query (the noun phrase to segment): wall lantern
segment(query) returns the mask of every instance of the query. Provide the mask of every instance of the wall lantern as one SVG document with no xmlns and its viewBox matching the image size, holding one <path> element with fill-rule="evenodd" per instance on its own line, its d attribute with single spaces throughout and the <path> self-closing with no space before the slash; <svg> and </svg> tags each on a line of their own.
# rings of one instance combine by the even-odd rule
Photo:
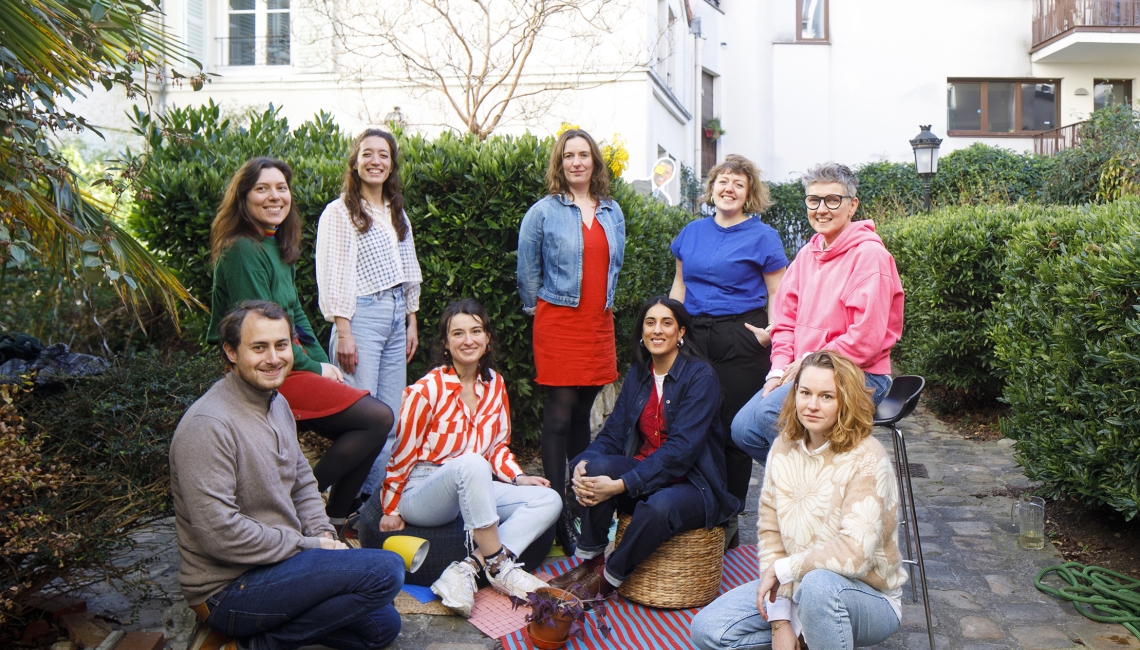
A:
<svg viewBox="0 0 1140 650">
<path fill-rule="evenodd" d="M 930 131 L 931 125 L 920 125 L 921 133 L 910 141 L 915 155 L 916 172 L 922 178 L 924 186 L 924 210 L 930 212 L 930 196 L 931 180 L 937 172 L 939 148 L 942 141 Z"/>
<path fill-rule="evenodd" d="M 395 106 L 393 111 L 386 115 L 383 119 L 385 124 L 389 125 L 389 128 L 394 129 L 398 127 L 402 129 L 407 125 L 405 117 L 400 110 L 400 106 Z"/>
</svg>

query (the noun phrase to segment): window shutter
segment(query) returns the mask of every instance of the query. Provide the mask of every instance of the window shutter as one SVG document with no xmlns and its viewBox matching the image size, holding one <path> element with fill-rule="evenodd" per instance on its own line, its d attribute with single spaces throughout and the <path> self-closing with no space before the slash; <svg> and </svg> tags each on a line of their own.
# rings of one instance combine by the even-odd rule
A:
<svg viewBox="0 0 1140 650">
<path fill-rule="evenodd" d="M 206 54 L 207 56 L 206 6 L 207 0 L 186 0 L 186 40 L 188 56 L 199 62 L 205 69 L 207 65 Z"/>
</svg>

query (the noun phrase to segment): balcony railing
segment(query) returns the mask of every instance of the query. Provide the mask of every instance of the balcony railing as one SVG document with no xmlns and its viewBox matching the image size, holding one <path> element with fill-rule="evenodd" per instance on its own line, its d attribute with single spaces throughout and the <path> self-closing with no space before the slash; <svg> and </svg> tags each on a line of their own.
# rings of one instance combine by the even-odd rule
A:
<svg viewBox="0 0 1140 650">
<path fill-rule="evenodd" d="M 1080 141 L 1080 127 L 1086 122 L 1079 122 L 1066 126 L 1040 133 L 1034 136 L 1034 152 L 1039 155 L 1051 156 L 1064 150 L 1075 147 Z"/>
<path fill-rule="evenodd" d="M 219 50 L 217 60 L 228 66 L 281 65 L 290 65 L 290 36 L 287 34 L 279 36 L 259 37 L 230 37 L 216 38 Z"/>
<path fill-rule="evenodd" d="M 1033 27 L 1033 47 L 1035 48 L 1068 31 L 1079 28 L 1092 28 L 1098 31 L 1125 31 L 1140 30 L 1140 0 L 1034 0 Z"/>
</svg>

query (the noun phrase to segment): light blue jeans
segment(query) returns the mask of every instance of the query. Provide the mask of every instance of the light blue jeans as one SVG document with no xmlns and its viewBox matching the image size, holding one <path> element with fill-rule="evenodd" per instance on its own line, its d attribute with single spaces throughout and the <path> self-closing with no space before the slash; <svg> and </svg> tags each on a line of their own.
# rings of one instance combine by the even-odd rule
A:
<svg viewBox="0 0 1140 650">
<path fill-rule="evenodd" d="M 897 630 L 900 621 L 887 598 L 861 581 L 853 580 L 823 569 L 816 569 L 805 575 L 792 599 L 796 604 L 805 642 L 812 648 L 835 650 L 872 646 L 882 642 Z M 760 616 L 757 607 L 758 579 L 731 590 L 703 609 L 692 621 L 690 634 L 693 644 L 703 650 L 769 649 L 772 635 L 769 622 Z"/>
<path fill-rule="evenodd" d="M 421 463 L 413 469 L 399 503 L 400 516 L 408 523 L 420 527 L 438 527 L 453 521 L 457 515 L 462 515 L 465 530 L 470 531 L 497 523 L 501 543 L 516 557 L 522 553 L 555 522 L 562 510 L 562 499 L 553 489 L 537 486 L 519 486 L 494 480 L 490 463 L 480 454 L 468 453 L 439 466 Z"/>
<path fill-rule="evenodd" d="M 406 342 L 406 309 L 403 288 L 398 286 L 374 294 L 357 297 L 356 310 L 349 323 L 357 346 L 358 363 L 353 374 L 345 373 L 345 382 L 352 387 L 367 390 L 373 396 L 391 408 L 394 415 L 394 425 L 361 490 L 365 494 L 371 494 L 378 490 L 385 476 L 386 465 L 392 452 L 401 404 L 402 394 L 407 385 Z M 336 355 L 337 331 L 334 325 L 329 344 L 329 356 L 331 361 L 339 366 Z"/>
<path fill-rule="evenodd" d="M 779 435 L 778 419 L 781 408 L 794 383 L 790 381 L 773 390 L 766 397 L 762 397 L 762 391 L 755 394 L 736 415 L 731 424 L 731 437 L 738 447 L 746 452 L 758 463 L 764 464 L 772 444 Z M 892 381 L 890 375 L 881 375 L 865 373 L 865 385 L 873 391 L 873 402 L 877 406 L 887 394 Z"/>
</svg>

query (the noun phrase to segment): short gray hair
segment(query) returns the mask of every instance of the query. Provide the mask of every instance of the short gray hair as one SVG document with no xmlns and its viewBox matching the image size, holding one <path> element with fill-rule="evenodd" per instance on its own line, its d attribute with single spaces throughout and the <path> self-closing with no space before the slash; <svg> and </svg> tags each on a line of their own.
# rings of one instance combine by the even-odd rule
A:
<svg viewBox="0 0 1140 650">
<path fill-rule="evenodd" d="M 849 196 L 856 197 L 859 182 L 857 176 L 848 166 L 833 162 L 826 162 L 811 168 L 802 175 L 801 180 L 806 193 L 810 185 L 820 183 L 838 183 L 844 186 L 845 193 Z"/>
</svg>

